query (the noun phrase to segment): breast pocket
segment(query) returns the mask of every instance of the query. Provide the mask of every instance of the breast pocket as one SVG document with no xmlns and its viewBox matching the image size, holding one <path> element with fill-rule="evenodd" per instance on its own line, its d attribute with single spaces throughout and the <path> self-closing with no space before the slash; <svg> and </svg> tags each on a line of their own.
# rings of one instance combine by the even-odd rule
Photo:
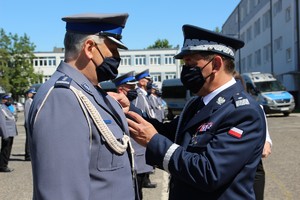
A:
<svg viewBox="0 0 300 200">
<path fill-rule="evenodd" d="M 111 148 L 105 140 L 101 134 L 101 144 L 99 145 L 97 163 L 97 167 L 99 171 L 110 171 L 119 169 L 124 167 L 125 160 L 126 158 L 128 159 L 127 153 L 126 152 L 120 155 L 120 154 L 115 153 L 113 149 L 111 149 Z M 108 127 L 111 131 L 116 139 L 120 142 L 123 137 L 123 133 L 117 124 L 109 124 Z"/>
</svg>

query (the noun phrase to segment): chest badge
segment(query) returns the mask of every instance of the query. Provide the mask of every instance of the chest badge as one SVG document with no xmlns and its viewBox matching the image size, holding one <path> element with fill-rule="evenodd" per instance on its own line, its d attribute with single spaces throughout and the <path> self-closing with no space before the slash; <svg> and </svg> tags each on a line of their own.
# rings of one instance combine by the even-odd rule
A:
<svg viewBox="0 0 300 200">
<path fill-rule="evenodd" d="M 216 102 L 218 105 L 223 105 L 221 104 L 225 103 L 225 101 L 226 101 L 224 97 L 219 97 Z"/>
</svg>

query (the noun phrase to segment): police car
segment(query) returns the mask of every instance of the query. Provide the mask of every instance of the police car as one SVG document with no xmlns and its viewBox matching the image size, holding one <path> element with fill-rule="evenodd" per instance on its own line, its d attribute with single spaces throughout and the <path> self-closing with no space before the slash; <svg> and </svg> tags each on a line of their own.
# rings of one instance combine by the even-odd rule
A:
<svg viewBox="0 0 300 200">
<path fill-rule="evenodd" d="M 286 117 L 293 111 L 295 107 L 295 103 L 294 98 L 277 79 L 275 79 L 273 75 L 268 73 L 254 72 L 249 73 L 245 73 L 241 74 L 246 84 L 247 90 L 263 107 L 266 114 L 279 113 L 283 113 Z"/>
</svg>

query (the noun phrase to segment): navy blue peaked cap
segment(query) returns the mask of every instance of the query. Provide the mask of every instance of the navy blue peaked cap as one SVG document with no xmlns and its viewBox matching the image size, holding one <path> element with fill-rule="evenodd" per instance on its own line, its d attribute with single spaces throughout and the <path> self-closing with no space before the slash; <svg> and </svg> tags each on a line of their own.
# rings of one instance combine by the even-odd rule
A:
<svg viewBox="0 0 300 200">
<path fill-rule="evenodd" d="M 182 59 L 184 55 L 192 54 L 198 52 L 210 52 L 220 54 L 228 57 L 234 59 L 234 55 L 235 51 L 236 51 L 244 46 L 244 42 L 235 38 L 231 37 L 211 31 L 198 27 L 191 25 L 183 25 L 182 30 L 183 30 L 184 40 L 183 46 L 179 54 L 175 55 L 175 59 Z"/>
<path fill-rule="evenodd" d="M 131 71 L 125 74 L 120 76 L 112 81 L 115 85 L 117 87 L 124 84 L 132 84 L 132 85 L 137 83 L 136 79 L 135 81 L 134 71 Z"/>
<path fill-rule="evenodd" d="M 135 79 L 138 81 L 143 78 L 150 79 L 151 79 L 150 72 L 149 74 L 149 69 L 147 69 L 135 75 Z"/>
<path fill-rule="evenodd" d="M 122 30 L 125 26 L 127 19 L 129 15 L 126 13 L 103 14 L 92 13 L 86 13 L 84 14 L 80 14 L 63 17 L 62 20 L 66 22 L 66 29 L 68 32 L 72 32 L 84 34 L 97 34 L 95 35 L 105 36 L 109 39 L 117 44 L 119 48 L 124 49 L 129 49 L 121 42 L 122 34 L 121 36 Z"/>
<path fill-rule="evenodd" d="M 26 91 L 27 95 L 28 93 L 32 93 L 35 94 L 36 92 L 35 88 L 31 88 Z"/>
</svg>

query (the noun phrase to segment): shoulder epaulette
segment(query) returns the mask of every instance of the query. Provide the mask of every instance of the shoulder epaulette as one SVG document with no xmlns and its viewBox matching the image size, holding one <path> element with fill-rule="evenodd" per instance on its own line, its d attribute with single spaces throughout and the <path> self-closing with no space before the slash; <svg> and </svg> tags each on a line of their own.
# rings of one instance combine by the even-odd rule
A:
<svg viewBox="0 0 300 200">
<path fill-rule="evenodd" d="M 236 107 L 244 106 L 246 105 L 250 105 L 250 103 L 247 97 L 244 93 L 236 93 L 233 97 L 235 104 Z"/>
<path fill-rule="evenodd" d="M 54 87 L 57 88 L 70 88 L 70 85 L 72 81 L 72 78 L 71 78 L 67 76 L 61 76 L 55 83 Z"/>
</svg>

